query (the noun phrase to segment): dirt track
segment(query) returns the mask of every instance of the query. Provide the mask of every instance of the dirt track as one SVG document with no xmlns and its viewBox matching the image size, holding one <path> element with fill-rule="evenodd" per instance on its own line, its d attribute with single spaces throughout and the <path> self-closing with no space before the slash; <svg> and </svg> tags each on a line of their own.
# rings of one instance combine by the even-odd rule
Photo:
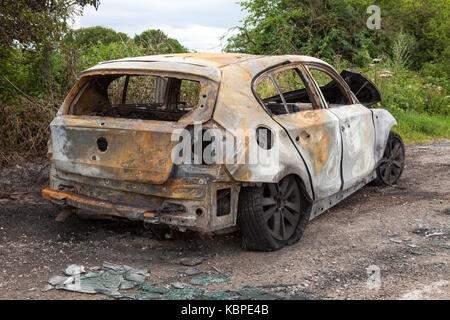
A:
<svg viewBox="0 0 450 320">
<path fill-rule="evenodd" d="M 118 221 L 103 221 L 83 220 L 73 216 L 64 223 L 56 223 L 57 209 L 40 198 L 39 191 L 46 178 L 46 168 L 31 164 L 23 167 L 0 171 L 0 190 L 13 191 L 9 199 L 0 199 L 0 299 L 105 299 L 104 295 L 89 295 L 56 290 L 41 292 L 50 276 L 61 273 L 68 264 L 77 263 L 91 267 L 100 265 L 106 261 L 151 269 L 150 280 L 163 284 L 181 280 L 178 272 L 187 268 L 176 263 L 182 257 L 201 257 L 205 260 L 196 268 L 214 274 L 213 265 L 231 276 L 231 284 L 211 286 L 214 288 L 239 288 L 245 285 L 296 284 L 283 289 L 289 294 L 309 299 L 430 299 L 450 299 L 449 253 L 450 245 L 450 142 L 407 147 L 407 165 L 397 187 L 382 188 L 367 186 L 309 224 L 302 239 L 298 244 L 270 253 L 249 252 L 242 249 L 239 233 L 224 236 L 202 237 L 195 234 L 186 234 L 180 239 L 160 242 L 151 238 L 151 233 L 145 230 L 141 224 Z M 367 287 L 368 275 L 366 268 L 373 265 L 380 268 L 381 286 L 378 290 Z"/>
</svg>

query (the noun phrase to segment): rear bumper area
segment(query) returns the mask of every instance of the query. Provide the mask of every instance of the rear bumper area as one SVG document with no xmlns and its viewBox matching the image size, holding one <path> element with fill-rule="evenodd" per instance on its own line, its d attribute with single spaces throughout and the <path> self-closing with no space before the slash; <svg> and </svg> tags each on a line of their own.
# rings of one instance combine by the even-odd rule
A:
<svg viewBox="0 0 450 320">
<path fill-rule="evenodd" d="M 89 210 L 92 214 L 114 216 L 130 220 L 141 221 L 154 224 L 164 224 L 181 229 L 188 229 L 203 232 L 213 232 L 232 227 L 236 225 L 237 210 L 237 204 L 239 189 L 237 186 L 229 185 L 227 186 L 230 191 L 228 198 L 229 204 L 224 206 L 229 210 L 225 215 L 220 214 L 224 207 L 219 188 L 225 187 L 223 185 L 211 188 L 207 197 L 202 201 L 195 201 L 176 199 L 167 199 L 159 206 L 152 205 L 137 206 L 129 204 L 116 203 L 72 192 L 54 190 L 50 188 L 42 189 L 42 197 L 56 205 L 71 208 L 76 208 L 85 210 Z"/>
<path fill-rule="evenodd" d="M 143 208 L 112 203 L 74 194 L 52 190 L 52 189 L 47 188 L 42 190 L 42 197 L 57 205 L 65 206 L 88 210 L 92 211 L 100 215 L 108 215 L 115 216 L 132 220 L 140 220 L 152 223 L 164 223 L 168 221 L 178 226 L 195 227 L 196 225 L 195 217 L 190 216 L 186 214 L 176 214 L 174 213 L 181 208 L 174 208 L 173 213 L 168 212 L 164 214 L 160 211 L 156 210 L 153 212 L 147 210 Z M 170 211 L 166 206 L 163 210 Z"/>
</svg>

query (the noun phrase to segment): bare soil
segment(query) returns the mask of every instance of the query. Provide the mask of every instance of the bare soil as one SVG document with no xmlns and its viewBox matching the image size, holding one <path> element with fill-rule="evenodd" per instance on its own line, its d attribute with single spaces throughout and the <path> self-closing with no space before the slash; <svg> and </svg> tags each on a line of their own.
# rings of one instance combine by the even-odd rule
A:
<svg viewBox="0 0 450 320">
<path fill-rule="evenodd" d="M 397 186 L 385 188 L 366 186 L 327 212 L 310 222 L 300 242 L 276 252 L 250 252 L 243 249 L 239 232 L 229 235 L 209 236 L 187 233 L 176 239 L 161 241 L 155 240 L 142 224 L 123 221 L 87 220 L 72 215 L 63 223 L 56 222 L 55 218 L 61 211 L 41 198 L 39 191 L 47 183 L 48 167 L 33 163 L 0 171 L 0 299 L 104 299 L 108 297 L 98 294 L 90 295 L 57 290 L 41 292 L 50 276 L 60 274 L 71 263 L 82 264 L 88 267 L 101 266 L 104 261 L 150 269 L 150 281 L 166 284 L 176 281 L 188 281 L 178 273 L 188 267 L 178 264 L 181 257 L 200 257 L 205 260 L 196 267 L 201 270 L 219 276 L 213 266 L 231 276 L 231 283 L 210 286 L 214 289 L 281 284 L 291 285 L 276 289 L 288 294 L 310 299 L 450 299 L 449 257 L 450 241 L 450 142 L 407 147 L 407 166 Z M 376 275 L 369 276 L 367 268 L 380 271 L 380 286 L 376 286 Z"/>
</svg>

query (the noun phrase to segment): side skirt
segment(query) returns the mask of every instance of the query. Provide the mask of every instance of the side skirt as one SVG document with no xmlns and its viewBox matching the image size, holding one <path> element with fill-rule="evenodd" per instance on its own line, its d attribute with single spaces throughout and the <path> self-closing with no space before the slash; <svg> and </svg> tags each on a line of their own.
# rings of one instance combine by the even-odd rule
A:
<svg viewBox="0 0 450 320">
<path fill-rule="evenodd" d="M 333 195 L 318 201 L 313 204 L 310 219 L 311 220 L 315 218 L 332 207 L 364 186 L 376 178 L 376 174 L 375 170 L 372 173 L 359 183 L 345 190 L 338 192 Z"/>
</svg>

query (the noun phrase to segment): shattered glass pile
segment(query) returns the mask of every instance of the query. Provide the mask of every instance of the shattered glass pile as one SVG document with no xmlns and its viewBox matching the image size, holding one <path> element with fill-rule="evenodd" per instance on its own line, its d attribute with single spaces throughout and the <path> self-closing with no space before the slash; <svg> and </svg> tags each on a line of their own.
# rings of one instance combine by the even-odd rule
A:
<svg viewBox="0 0 450 320">
<path fill-rule="evenodd" d="M 206 286 L 218 284 L 231 284 L 229 278 L 225 275 L 222 277 L 217 277 L 213 275 L 204 273 L 196 268 L 189 268 L 181 272 L 185 276 L 190 277 L 189 283 L 178 282 L 174 282 L 164 285 L 159 285 L 153 282 L 149 282 L 150 272 L 146 269 L 140 269 L 128 266 L 104 262 L 102 268 L 98 267 L 90 268 L 87 273 L 83 266 L 73 264 L 67 267 L 65 271 L 66 276 L 61 276 L 57 275 L 50 278 L 47 285 L 43 290 L 44 292 L 53 289 L 57 289 L 90 294 L 101 294 L 118 299 L 122 298 L 140 300 L 152 300 L 156 299 L 169 300 L 216 300 L 214 299 L 238 300 L 281 299 L 286 297 L 278 296 L 264 290 L 265 287 L 244 287 L 239 290 L 207 290 Z"/>
</svg>

